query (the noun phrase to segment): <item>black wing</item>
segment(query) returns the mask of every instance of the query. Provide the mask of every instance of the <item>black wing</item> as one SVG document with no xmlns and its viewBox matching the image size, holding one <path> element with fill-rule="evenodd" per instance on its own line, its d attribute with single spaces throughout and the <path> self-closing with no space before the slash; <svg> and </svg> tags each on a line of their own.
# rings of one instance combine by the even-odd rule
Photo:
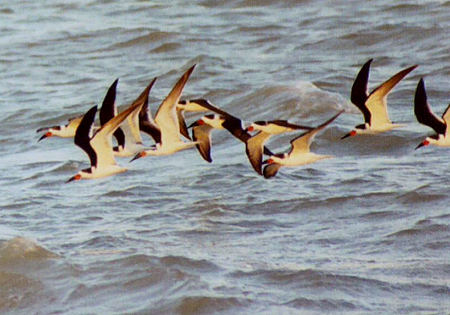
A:
<svg viewBox="0 0 450 315">
<path fill-rule="evenodd" d="M 269 164 L 264 167 L 263 174 L 266 179 L 270 178 L 276 175 L 278 171 L 281 167 L 281 165 L 276 163 L 272 163 L 274 164 Z"/>
<path fill-rule="evenodd" d="M 91 164 L 91 166 L 96 167 L 97 163 L 97 156 L 94 150 L 90 144 L 90 138 L 89 136 L 92 125 L 94 121 L 97 110 L 97 106 L 94 106 L 86 113 L 80 123 L 76 131 L 74 139 L 74 143 L 86 152 L 89 157 Z"/>
<path fill-rule="evenodd" d="M 423 78 L 421 78 L 417 86 L 415 94 L 414 105 L 414 112 L 417 119 L 419 123 L 426 125 L 430 127 L 435 130 L 439 134 L 445 134 L 446 130 L 446 124 L 438 117 L 433 113 L 427 101 L 427 96 L 426 92 Z"/>
<path fill-rule="evenodd" d="M 265 132 L 260 132 L 248 139 L 246 143 L 246 153 L 249 160 L 253 168 L 259 175 L 263 175 L 261 168 L 262 168 L 262 161 L 264 144 L 272 135 Z"/>
<path fill-rule="evenodd" d="M 370 123 L 371 115 L 365 104 L 368 97 L 368 83 L 370 67 L 371 63 L 374 59 L 370 59 L 363 65 L 356 78 L 353 84 L 351 92 L 351 99 L 352 103 L 358 107 L 364 115 L 364 119 L 366 123 Z"/>
<path fill-rule="evenodd" d="M 155 143 L 160 143 L 161 139 L 161 134 L 159 128 L 156 124 L 151 116 L 151 112 L 149 115 L 148 100 L 148 92 L 147 94 L 144 103 L 139 113 L 139 127 L 141 131 L 147 134 L 152 137 Z M 155 77 L 147 88 L 149 93 L 150 90 L 157 78 Z"/>
<path fill-rule="evenodd" d="M 190 140 L 192 140 L 188 132 L 187 127 L 183 113 L 183 110 L 178 108 L 177 107 L 176 112 L 178 118 L 180 133 L 186 138 Z"/>
<path fill-rule="evenodd" d="M 204 160 L 210 163 L 212 162 L 211 153 L 211 132 L 213 128 L 211 126 L 207 125 L 203 125 L 193 124 L 192 126 L 191 124 L 192 130 L 192 138 L 194 141 L 198 141 L 198 145 L 197 143 L 196 146 L 200 154 Z"/>
<path fill-rule="evenodd" d="M 116 109 L 115 104 L 117 84 L 119 79 L 116 79 L 109 88 L 106 94 L 102 103 L 102 106 L 99 114 L 101 127 L 105 124 L 116 115 Z M 125 134 L 119 127 L 113 134 L 117 141 L 119 146 L 124 147 L 125 143 Z"/>
<path fill-rule="evenodd" d="M 268 123 L 272 123 L 275 124 L 279 126 L 295 129 L 299 129 L 310 130 L 314 129 L 313 127 L 301 125 L 292 124 L 286 120 L 275 120 L 271 121 L 268 121 Z"/>
</svg>

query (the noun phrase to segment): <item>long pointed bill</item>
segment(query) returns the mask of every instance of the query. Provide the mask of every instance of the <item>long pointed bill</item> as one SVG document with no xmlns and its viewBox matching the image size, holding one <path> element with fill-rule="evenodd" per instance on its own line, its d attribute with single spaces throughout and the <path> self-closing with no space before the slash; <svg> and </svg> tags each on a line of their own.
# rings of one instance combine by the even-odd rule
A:
<svg viewBox="0 0 450 315">
<path fill-rule="evenodd" d="M 425 140 L 419 144 L 415 149 L 416 150 L 424 146 L 426 146 L 430 143 L 426 140 Z"/>
<path fill-rule="evenodd" d="M 48 137 L 51 137 L 52 135 L 52 133 L 50 132 L 48 132 L 46 133 L 39 138 L 38 141 L 39 142 L 44 139 Z"/>
<path fill-rule="evenodd" d="M 352 137 L 356 135 L 356 131 L 354 130 L 352 130 L 352 131 L 342 137 L 341 136 L 341 140 L 346 138 L 348 137 Z"/>
<path fill-rule="evenodd" d="M 73 182 L 71 181 L 76 181 L 81 179 L 81 175 L 78 174 L 72 177 L 68 180 L 64 183 L 66 183 Z"/>
<path fill-rule="evenodd" d="M 141 152 L 137 154 L 133 157 L 134 158 L 130 160 L 130 163 L 137 159 L 141 158 L 145 156 L 145 152 Z"/>
</svg>

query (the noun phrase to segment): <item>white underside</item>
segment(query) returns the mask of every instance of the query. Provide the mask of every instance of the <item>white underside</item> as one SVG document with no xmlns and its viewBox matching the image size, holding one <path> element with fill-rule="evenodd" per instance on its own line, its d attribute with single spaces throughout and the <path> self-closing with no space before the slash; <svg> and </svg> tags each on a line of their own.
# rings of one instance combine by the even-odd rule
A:
<svg viewBox="0 0 450 315">
<path fill-rule="evenodd" d="M 291 167 L 304 165 L 313 163 L 320 160 L 325 159 L 333 158 L 333 156 L 327 155 L 320 155 L 310 152 L 302 154 L 298 154 L 294 156 L 289 156 L 286 158 L 270 157 L 272 158 L 274 162 L 286 167 Z"/>
<path fill-rule="evenodd" d="M 398 128 L 406 126 L 403 124 L 384 124 L 382 125 L 375 125 L 370 126 L 370 124 L 367 129 L 360 129 L 356 128 L 353 130 L 355 130 L 357 134 L 376 134 L 389 131 Z"/>
<path fill-rule="evenodd" d="M 129 157 L 134 156 L 138 153 L 143 151 L 146 148 L 141 144 L 135 144 L 131 145 L 126 145 L 124 149 L 120 148 L 119 151 L 114 151 L 114 155 L 120 157 Z"/>
<path fill-rule="evenodd" d="M 185 142 L 179 141 L 181 142 L 172 142 L 168 145 L 164 145 L 164 144 L 156 146 L 156 149 L 145 150 L 146 155 L 159 156 L 166 155 L 170 155 L 182 150 L 188 149 L 193 147 L 199 142 Z"/>
<path fill-rule="evenodd" d="M 91 173 L 82 171 L 78 172 L 82 175 L 82 179 L 93 179 L 106 177 L 117 174 L 127 171 L 127 168 L 122 167 L 118 165 L 110 165 L 100 168 L 94 168 Z"/>
<path fill-rule="evenodd" d="M 48 130 L 53 134 L 51 135 L 59 137 L 63 138 L 67 138 L 74 137 L 75 135 L 76 129 L 64 126 L 63 127 L 62 125 L 60 130 L 50 129 Z"/>
</svg>

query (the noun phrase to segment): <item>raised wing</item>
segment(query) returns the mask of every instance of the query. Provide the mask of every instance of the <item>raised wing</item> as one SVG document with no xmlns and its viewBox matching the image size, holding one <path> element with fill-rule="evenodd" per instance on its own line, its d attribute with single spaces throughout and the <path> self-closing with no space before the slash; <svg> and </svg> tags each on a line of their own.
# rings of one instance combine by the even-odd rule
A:
<svg viewBox="0 0 450 315">
<path fill-rule="evenodd" d="M 117 115 L 117 109 L 115 104 L 117 84 L 119 79 L 116 79 L 109 88 L 103 100 L 99 115 L 100 121 L 100 125 L 102 126 L 115 116 Z M 124 132 L 119 128 L 114 134 L 119 146 L 124 147 L 125 143 L 125 136 Z"/>
<path fill-rule="evenodd" d="M 134 110 L 126 119 L 124 123 L 122 123 L 121 128 L 124 131 L 127 142 L 125 144 L 126 146 L 128 141 L 134 141 L 134 143 L 142 143 L 142 140 L 140 132 L 139 123 L 139 115 L 142 108 L 145 104 L 148 104 L 148 99 L 150 91 L 156 80 L 155 77 L 145 89 L 131 105 L 139 104 L 140 106 L 136 107 L 140 110 Z"/>
<path fill-rule="evenodd" d="M 305 133 L 299 136 L 291 141 L 292 148 L 289 154 L 300 154 L 310 152 L 310 145 L 316 134 L 323 129 L 337 118 L 343 111 L 341 111 L 335 115 L 325 122 L 312 130 Z"/>
<path fill-rule="evenodd" d="M 96 153 L 98 158 L 97 167 L 100 167 L 106 165 L 116 165 L 112 148 L 112 135 L 117 129 L 120 125 L 133 111 L 139 111 L 142 105 L 141 103 L 137 103 L 131 105 L 125 110 L 111 119 L 98 130 L 93 137 L 90 142 L 92 147 Z"/>
<path fill-rule="evenodd" d="M 97 155 L 90 143 L 90 136 L 89 138 L 91 128 L 93 124 L 97 110 L 97 106 L 94 106 L 84 115 L 76 131 L 74 139 L 74 143 L 86 152 L 90 160 L 91 167 L 97 167 L 97 162 L 98 160 Z"/>
<path fill-rule="evenodd" d="M 370 123 L 371 114 L 370 113 L 366 106 L 366 102 L 368 97 L 368 83 L 370 67 L 371 63 L 374 59 L 370 59 L 363 65 L 354 81 L 351 92 L 351 99 L 352 103 L 358 107 L 364 115 L 364 119 L 366 123 Z"/>
<path fill-rule="evenodd" d="M 415 94 L 414 103 L 414 112 L 417 119 L 419 123 L 423 124 L 432 128 L 436 133 L 441 134 L 445 134 L 446 128 L 446 124 L 444 120 L 434 114 L 431 109 L 427 100 L 427 96 L 424 81 L 422 77 L 417 86 Z"/>
<path fill-rule="evenodd" d="M 148 107 L 148 97 L 147 99 L 144 103 L 139 113 L 139 129 L 147 134 L 152 137 L 155 143 L 160 143 L 161 141 L 161 133 L 159 128 L 155 122 Z"/>
<path fill-rule="evenodd" d="M 161 131 L 161 143 L 170 142 L 177 142 L 181 141 L 180 137 L 179 124 L 178 118 L 176 112 L 176 106 L 179 100 L 183 89 L 188 79 L 195 67 L 194 65 L 184 73 L 182 77 L 180 78 L 171 91 L 161 104 L 159 107 L 155 117 L 155 121 Z"/>
<path fill-rule="evenodd" d="M 388 116 L 387 105 L 387 96 L 394 87 L 409 73 L 417 67 L 417 65 L 414 65 L 399 72 L 376 88 L 370 93 L 367 99 L 366 104 L 367 108 L 371 114 L 370 124 L 375 125 L 387 123 L 391 123 L 391 122 Z"/>
</svg>

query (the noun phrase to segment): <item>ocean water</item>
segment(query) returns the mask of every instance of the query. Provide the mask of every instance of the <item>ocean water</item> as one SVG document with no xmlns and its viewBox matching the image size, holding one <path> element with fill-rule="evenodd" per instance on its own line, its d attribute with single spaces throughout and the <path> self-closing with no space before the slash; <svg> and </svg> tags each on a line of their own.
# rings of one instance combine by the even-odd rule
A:
<svg viewBox="0 0 450 315">
<path fill-rule="evenodd" d="M 450 244 L 449 149 L 430 147 L 413 150 L 433 130 L 416 122 L 413 111 L 414 92 L 419 78 L 424 77 L 431 107 L 440 116 L 449 103 L 450 69 L 450 1 L 310 1 L 306 0 L 276 1 L 157 1 L 58 0 L 52 1 L 2 1 L 0 11 L 0 314 L 369 314 L 445 314 L 450 312 Z M 282 168 L 277 176 L 269 181 L 257 175 L 248 163 L 243 145 L 224 131 L 213 131 L 212 164 L 205 163 L 194 149 L 163 157 L 148 157 L 129 164 L 127 159 L 117 159 L 120 164 L 129 167 L 129 172 L 103 179 L 65 184 L 66 180 L 88 164 L 88 157 L 69 139 L 50 138 L 38 143 L 38 128 L 62 123 L 101 102 L 109 85 L 119 77 L 117 104 L 127 106 L 156 75 L 158 79 L 152 90 L 150 107 L 154 113 L 179 76 L 192 64 L 198 64 L 183 93 L 184 98 L 203 97 L 245 121 L 283 119 L 316 126 L 342 109 L 346 112 L 315 139 L 311 150 L 335 157 L 298 168 Z M 351 86 L 360 66 L 373 57 L 369 84 L 371 89 L 405 67 L 420 65 L 394 88 L 388 99 L 390 118 L 406 126 L 384 134 L 340 139 L 364 118 L 349 100 Z M 276 153 L 287 149 L 293 134 L 272 139 L 267 145 Z M 189 124 L 199 116 L 191 113 L 187 118 Z"/>
</svg>

